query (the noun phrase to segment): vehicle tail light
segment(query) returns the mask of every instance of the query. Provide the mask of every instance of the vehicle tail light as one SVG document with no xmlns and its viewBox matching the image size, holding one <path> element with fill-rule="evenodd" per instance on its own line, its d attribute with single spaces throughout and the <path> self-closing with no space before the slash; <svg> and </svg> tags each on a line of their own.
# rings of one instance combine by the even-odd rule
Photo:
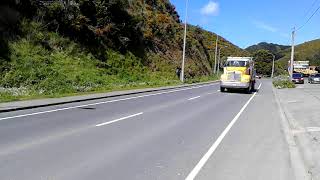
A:
<svg viewBox="0 0 320 180">
<path fill-rule="evenodd" d="M 250 68 L 246 69 L 246 70 L 245 74 L 248 75 L 250 75 Z"/>
</svg>

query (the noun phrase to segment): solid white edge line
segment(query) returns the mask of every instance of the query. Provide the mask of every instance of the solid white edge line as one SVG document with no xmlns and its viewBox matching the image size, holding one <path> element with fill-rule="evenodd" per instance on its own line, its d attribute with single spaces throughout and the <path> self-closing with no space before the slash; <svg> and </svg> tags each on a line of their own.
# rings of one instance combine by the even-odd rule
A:
<svg viewBox="0 0 320 180">
<path fill-rule="evenodd" d="M 220 144 L 224 138 L 230 130 L 235 123 L 236 123 L 240 116 L 252 100 L 255 96 L 257 93 L 256 91 L 241 109 L 239 112 L 233 119 L 214 143 L 193 169 L 186 178 L 185 180 L 194 180 L 194 179 L 198 174 L 203 167 Z M 259 90 L 262 84 L 261 82 L 257 90 Z"/>
<path fill-rule="evenodd" d="M 114 120 L 99 124 L 96 125 L 96 127 L 98 127 L 111 124 L 117 122 L 127 119 L 138 116 L 143 114 L 143 112 L 142 112 L 135 114 L 124 117 Z"/>
<path fill-rule="evenodd" d="M 193 97 L 188 99 L 189 101 L 192 100 L 200 98 L 202 96 L 195 96 L 197 97 Z"/>
<path fill-rule="evenodd" d="M 105 104 L 115 102 L 123 101 L 132 99 L 136 99 L 146 97 L 158 95 L 165 94 L 167 94 L 182 91 L 200 88 L 210 86 L 217 84 L 218 83 L 213 83 L 211 84 L 203 85 L 192 87 L 182 89 L 178 89 L 170 91 L 160 92 L 161 93 L 150 94 L 138 96 L 131 97 L 122 99 L 118 99 L 114 100 L 100 102 L 89 104 L 81 105 L 77 106 L 73 106 L 64 108 L 38 112 L 27 114 L 12 116 L 8 117 L 0 118 L 0 121 L 10 119 L 18 118 L 22 117 L 31 116 L 48 113 L 67 110 L 73 109 L 90 106 L 102 104 Z"/>
</svg>

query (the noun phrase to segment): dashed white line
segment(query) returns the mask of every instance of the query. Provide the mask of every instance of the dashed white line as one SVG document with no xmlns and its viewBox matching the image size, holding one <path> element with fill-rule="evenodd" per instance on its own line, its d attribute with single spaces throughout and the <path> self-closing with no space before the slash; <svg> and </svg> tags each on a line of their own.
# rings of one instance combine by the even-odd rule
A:
<svg viewBox="0 0 320 180">
<path fill-rule="evenodd" d="M 186 178 L 185 180 L 194 180 L 194 179 L 198 174 L 203 167 L 220 144 L 224 138 L 233 126 L 236 123 L 240 116 L 252 100 L 256 95 L 257 93 L 256 91 L 241 109 L 239 112 L 233 119 L 214 143 L 194 168 L 189 174 Z M 259 90 L 262 84 L 260 84 L 258 88 Z"/>
<path fill-rule="evenodd" d="M 10 119 L 25 117 L 30 116 L 38 115 L 42 114 L 55 112 L 69 110 L 79 108 L 96 105 L 103 104 L 111 103 L 115 102 L 124 101 L 128 100 L 141 98 L 146 97 L 159 95 L 163 94 L 167 94 L 176 92 L 200 88 L 214 85 L 217 83 L 213 83 L 211 84 L 198 86 L 181 89 L 178 89 L 170 91 L 162 92 L 151 94 L 137 96 L 120 99 L 113 100 L 100 102 L 88 104 L 76 106 L 74 106 L 58 109 L 50 110 L 46 111 L 42 111 L 28 114 L 25 114 L 13 116 L 8 117 L 0 118 L 0 121 Z"/>
<path fill-rule="evenodd" d="M 143 114 L 143 112 L 141 112 L 136 114 L 135 114 L 124 117 L 114 120 L 99 124 L 96 125 L 96 127 L 104 126 L 107 125 L 117 122 L 121 121 L 134 117 L 138 116 Z"/>
<path fill-rule="evenodd" d="M 198 96 L 190 98 L 187 100 L 191 101 L 189 100 L 194 100 L 200 98 L 202 96 Z"/>
<path fill-rule="evenodd" d="M 207 95 L 211 95 L 217 93 L 215 92 L 209 92 L 211 93 L 207 93 Z"/>
</svg>

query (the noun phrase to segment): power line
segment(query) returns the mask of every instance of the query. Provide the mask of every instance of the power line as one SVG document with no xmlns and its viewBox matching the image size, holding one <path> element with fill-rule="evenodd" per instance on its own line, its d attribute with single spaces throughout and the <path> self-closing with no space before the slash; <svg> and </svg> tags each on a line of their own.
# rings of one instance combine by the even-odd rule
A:
<svg viewBox="0 0 320 180">
<path fill-rule="evenodd" d="M 306 12 L 303 17 L 308 17 L 306 16 L 310 14 L 308 13 L 310 13 L 312 9 L 316 4 L 319 0 L 314 0 L 314 1 L 311 6 Z"/>
<path fill-rule="evenodd" d="M 319 5 L 318 7 L 308 19 L 304 24 L 297 29 L 297 31 L 298 31 L 304 27 L 314 16 L 318 11 L 319 11 L 320 7 Z"/>
</svg>

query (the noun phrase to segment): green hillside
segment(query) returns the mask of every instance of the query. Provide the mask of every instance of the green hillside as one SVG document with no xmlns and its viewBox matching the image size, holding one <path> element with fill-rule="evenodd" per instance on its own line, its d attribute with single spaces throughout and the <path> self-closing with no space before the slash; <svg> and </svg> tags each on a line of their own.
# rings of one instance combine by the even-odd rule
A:
<svg viewBox="0 0 320 180">
<path fill-rule="evenodd" d="M 282 74 L 286 71 L 288 66 L 288 62 L 291 57 L 291 47 L 277 44 L 263 42 L 256 45 L 251 46 L 245 49 L 256 59 L 259 59 L 259 62 L 257 62 L 257 71 L 265 75 L 270 75 L 270 71 L 272 64 L 272 54 L 274 54 L 276 58 L 276 64 L 275 71 L 276 75 Z M 310 65 L 316 66 L 320 66 L 320 39 L 307 42 L 295 46 L 295 61 L 310 61 Z"/>
<path fill-rule="evenodd" d="M 319 39 L 311 41 L 300 44 L 295 47 L 295 61 L 310 61 L 310 65 L 319 66 L 320 66 L 320 39 Z M 282 53 L 286 55 L 278 61 L 285 66 L 286 66 L 288 61 L 290 60 L 291 54 L 291 48 L 289 48 L 282 52 Z"/>
<path fill-rule="evenodd" d="M 181 65 L 183 37 L 183 25 L 173 5 L 167 0 L 139 0 L 135 1 L 123 0 L 106 1 L 102 0 L 70 0 L 66 1 L 54 0 L 41 1 L 33 0 L 15 1 L 5 0 L 0 2 L 0 79 L 0 86 L 1 100 L 18 99 L 22 97 L 48 96 L 57 96 L 82 92 L 103 91 L 140 87 L 159 86 L 180 83 L 174 70 Z M 211 72 L 214 58 L 214 46 L 216 34 L 204 30 L 199 27 L 189 25 L 187 38 L 186 77 L 189 83 L 208 79 Z M 222 57 L 229 56 L 247 55 L 247 52 L 239 48 L 222 37 L 219 46 L 229 46 L 221 51 Z"/>
</svg>

